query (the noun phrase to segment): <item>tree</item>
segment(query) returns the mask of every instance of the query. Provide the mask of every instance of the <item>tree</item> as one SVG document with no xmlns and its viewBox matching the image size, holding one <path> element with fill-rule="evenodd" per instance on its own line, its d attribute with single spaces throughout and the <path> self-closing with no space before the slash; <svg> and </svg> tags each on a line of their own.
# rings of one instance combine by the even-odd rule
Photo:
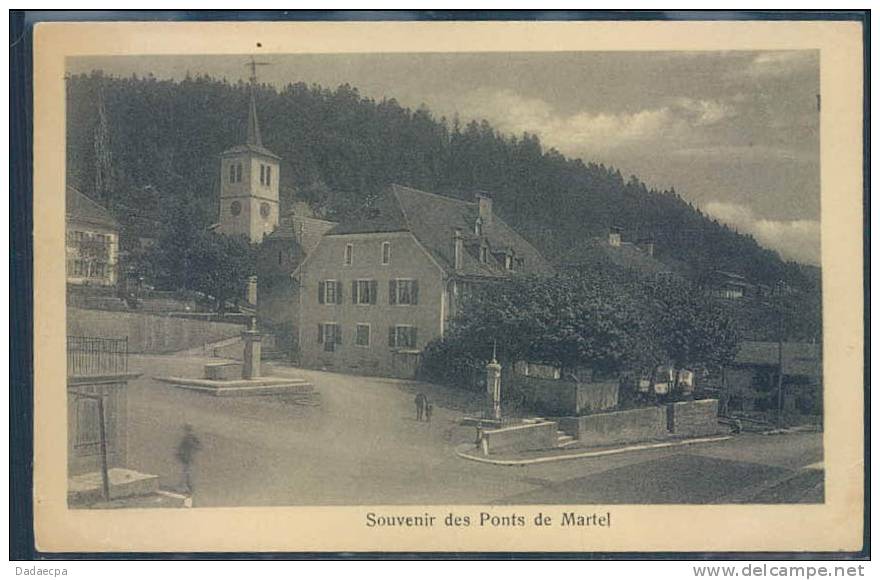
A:
<svg viewBox="0 0 880 580">
<path fill-rule="evenodd" d="M 255 273 L 256 250 L 244 236 L 226 236 L 207 228 L 198 218 L 199 212 L 189 196 L 183 195 L 170 201 L 163 212 L 162 228 L 155 246 L 151 248 L 146 259 L 153 282 L 163 288 L 199 292 L 212 299 L 217 310 L 222 313 L 227 301 L 236 300 L 244 295 L 248 277 Z"/>
<path fill-rule="evenodd" d="M 425 357 L 426 371 L 447 378 L 459 378 L 463 368 L 465 374 L 485 363 L 496 349 L 499 360 L 508 365 L 517 360 L 526 360 L 572 368 L 589 365 L 598 374 L 612 375 L 630 368 L 642 368 L 656 363 L 662 357 L 652 341 L 650 309 L 635 299 L 626 282 L 611 275 L 578 275 L 548 277 L 525 277 L 486 284 L 466 301 L 451 330 L 444 339 L 428 347 Z"/>
<path fill-rule="evenodd" d="M 689 281 L 679 278 L 646 279 L 642 284 L 644 299 L 651 304 L 655 340 L 672 364 L 677 368 L 687 367 L 698 363 L 714 365 L 722 365 L 731 361 L 736 355 L 738 336 L 733 318 Z"/>
<path fill-rule="evenodd" d="M 192 247 L 188 248 L 188 261 L 193 269 L 188 289 L 200 292 L 213 298 L 218 312 L 222 314 L 228 300 L 238 301 L 244 294 L 249 276 L 253 275 L 255 270 L 255 250 L 244 236 L 227 236 L 211 231 L 202 231 L 195 239 Z"/>
</svg>

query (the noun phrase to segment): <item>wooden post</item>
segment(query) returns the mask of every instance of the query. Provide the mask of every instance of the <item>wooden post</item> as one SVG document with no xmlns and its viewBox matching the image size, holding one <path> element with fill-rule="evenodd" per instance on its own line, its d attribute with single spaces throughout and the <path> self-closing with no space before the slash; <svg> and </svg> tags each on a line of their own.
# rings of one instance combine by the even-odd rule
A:
<svg viewBox="0 0 880 580">
<path fill-rule="evenodd" d="M 104 402 L 102 394 L 96 397 L 98 405 L 99 419 L 100 448 L 102 467 L 102 481 L 103 493 L 105 501 L 110 501 L 110 487 L 108 461 L 107 440 L 106 435 Z"/>
</svg>

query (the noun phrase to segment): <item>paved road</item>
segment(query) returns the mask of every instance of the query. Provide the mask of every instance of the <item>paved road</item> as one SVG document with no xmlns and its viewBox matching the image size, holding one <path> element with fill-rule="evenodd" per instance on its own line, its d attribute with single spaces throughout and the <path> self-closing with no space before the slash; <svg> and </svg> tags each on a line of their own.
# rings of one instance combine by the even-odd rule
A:
<svg viewBox="0 0 880 580">
<path fill-rule="evenodd" d="M 310 378 L 320 395 L 319 406 L 303 406 L 285 397 L 219 398 L 181 389 L 151 379 L 158 375 L 199 376 L 206 359 L 136 355 L 130 363 L 145 375 L 131 384 L 129 391 L 130 466 L 145 472 L 159 474 L 164 488 L 179 488 L 182 474 L 173 454 L 185 423 L 192 424 L 202 443 L 194 474 L 196 506 L 437 504 L 646 503 L 766 503 L 822 501 L 822 434 L 742 435 L 728 441 L 520 467 L 485 465 L 456 457 L 454 447 L 473 440 L 475 430 L 457 425 L 460 416 L 479 407 L 481 396 L 432 385 L 397 380 L 357 377 L 278 367 L 275 372 Z M 414 397 L 421 390 L 436 404 L 432 423 L 415 422 Z"/>
</svg>

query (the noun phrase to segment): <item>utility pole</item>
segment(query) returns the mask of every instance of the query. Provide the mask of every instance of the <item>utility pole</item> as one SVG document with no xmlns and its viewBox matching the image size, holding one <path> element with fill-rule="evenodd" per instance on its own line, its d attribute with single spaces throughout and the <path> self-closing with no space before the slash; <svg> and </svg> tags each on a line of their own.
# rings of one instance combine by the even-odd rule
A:
<svg viewBox="0 0 880 580">
<path fill-rule="evenodd" d="M 777 387 L 777 427 L 782 429 L 783 423 L 783 407 L 784 403 L 783 392 L 783 315 L 783 301 L 785 290 L 784 281 L 777 281 L 777 308 L 778 326 L 777 330 L 778 348 L 778 364 Z"/>
</svg>

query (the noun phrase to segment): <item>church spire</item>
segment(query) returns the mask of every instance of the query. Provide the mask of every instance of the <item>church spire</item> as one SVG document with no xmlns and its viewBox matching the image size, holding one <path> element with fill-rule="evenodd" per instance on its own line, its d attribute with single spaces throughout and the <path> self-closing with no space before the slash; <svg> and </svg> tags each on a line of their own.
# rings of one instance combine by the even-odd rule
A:
<svg viewBox="0 0 880 580">
<path fill-rule="evenodd" d="M 250 107 L 248 119 L 247 136 L 246 144 L 263 147 L 256 108 L 255 97 L 257 78 L 256 72 L 257 66 L 264 66 L 270 64 L 266 62 L 256 62 L 252 56 L 247 65 L 251 70 L 250 80 Z"/>
<path fill-rule="evenodd" d="M 262 147 L 262 143 L 260 130 L 255 101 L 254 89 L 252 85 L 251 89 L 250 100 L 250 107 L 248 119 L 247 136 L 246 144 L 253 145 Z"/>
</svg>

